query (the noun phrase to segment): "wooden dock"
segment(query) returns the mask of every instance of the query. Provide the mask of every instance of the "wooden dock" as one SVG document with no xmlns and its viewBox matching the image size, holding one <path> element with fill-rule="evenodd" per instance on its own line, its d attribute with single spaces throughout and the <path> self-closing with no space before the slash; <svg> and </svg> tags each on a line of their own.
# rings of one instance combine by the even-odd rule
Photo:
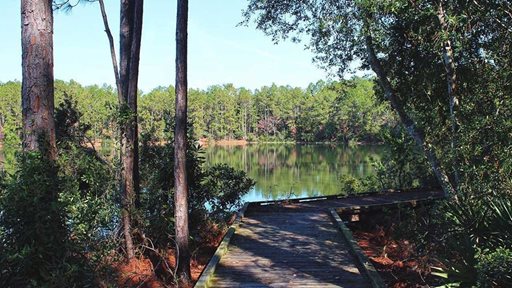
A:
<svg viewBox="0 0 512 288">
<path fill-rule="evenodd" d="M 418 201 L 441 198 L 443 193 L 437 191 L 417 191 L 413 192 L 373 194 L 352 197 L 338 196 L 308 198 L 286 201 L 254 202 L 244 206 L 243 212 L 228 232 L 216 253 L 197 282 L 195 287 L 379 287 L 378 280 L 372 278 L 371 273 L 367 271 L 362 255 L 356 255 L 354 244 L 340 230 L 341 221 L 333 219 L 335 209 L 361 209 L 385 205 L 396 205 L 400 203 L 414 204 Z"/>
</svg>

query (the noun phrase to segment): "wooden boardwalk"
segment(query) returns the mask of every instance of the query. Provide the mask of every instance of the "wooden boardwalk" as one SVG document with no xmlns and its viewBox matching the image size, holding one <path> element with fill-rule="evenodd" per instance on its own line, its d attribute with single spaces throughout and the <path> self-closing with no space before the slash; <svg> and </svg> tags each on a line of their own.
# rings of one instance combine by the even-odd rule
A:
<svg viewBox="0 0 512 288">
<path fill-rule="evenodd" d="M 223 256 L 219 255 L 210 271 L 204 271 L 212 275 L 203 275 L 198 282 L 198 287 L 205 284 L 209 287 L 371 287 L 369 280 L 360 270 L 361 266 L 350 252 L 349 245 L 334 223 L 329 211 L 334 208 L 352 208 L 414 201 L 429 198 L 441 198 L 441 192 L 431 192 L 416 192 L 378 194 L 354 197 L 340 197 L 314 198 L 285 202 L 266 202 L 250 203 L 236 228 L 227 239 L 229 243 Z"/>
</svg>

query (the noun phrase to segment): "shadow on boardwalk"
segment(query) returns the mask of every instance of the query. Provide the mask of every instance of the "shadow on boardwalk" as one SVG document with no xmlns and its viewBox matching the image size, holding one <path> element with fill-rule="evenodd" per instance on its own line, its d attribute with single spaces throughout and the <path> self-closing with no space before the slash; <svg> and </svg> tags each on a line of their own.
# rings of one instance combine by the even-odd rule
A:
<svg viewBox="0 0 512 288">
<path fill-rule="evenodd" d="M 247 211 L 229 244 L 227 253 L 222 257 L 210 279 L 208 287 L 371 287 L 367 278 L 359 271 L 357 261 L 349 252 L 348 246 L 327 211 L 333 208 L 345 208 L 357 206 L 370 206 L 404 202 L 427 198 L 441 198 L 441 193 L 436 191 L 416 192 L 379 194 L 357 197 L 301 202 L 279 203 L 252 203 L 248 206 Z"/>
</svg>

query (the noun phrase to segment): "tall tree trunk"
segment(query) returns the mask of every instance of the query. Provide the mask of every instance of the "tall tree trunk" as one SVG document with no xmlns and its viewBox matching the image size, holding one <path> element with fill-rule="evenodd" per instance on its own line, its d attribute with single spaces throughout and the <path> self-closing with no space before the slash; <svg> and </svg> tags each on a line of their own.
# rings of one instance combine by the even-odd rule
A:
<svg viewBox="0 0 512 288">
<path fill-rule="evenodd" d="M 139 68 L 141 44 L 143 20 L 143 0 L 138 0 L 135 4 L 135 9 L 134 13 L 135 17 L 133 25 L 134 27 L 132 42 L 130 64 L 128 87 L 128 101 L 129 105 L 134 112 L 134 120 L 132 127 L 134 150 L 133 177 L 135 198 L 135 204 L 136 208 L 140 208 L 140 182 L 139 159 L 138 134 L 138 114 L 137 110 L 138 104 L 137 105 L 138 86 Z"/>
<path fill-rule="evenodd" d="M 444 9 L 441 0 L 438 6 L 437 16 L 441 26 L 442 34 L 445 38 L 443 42 L 443 61 L 446 72 L 447 89 L 449 100 L 449 105 L 452 137 L 451 140 L 451 146 L 453 161 L 453 171 L 454 175 L 455 189 L 458 189 L 459 181 L 459 174 L 458 143 L 458 127 L 456 111 L 457 111 L 459 103 L 456 92 L 456 80 L 457 78 L 455 62 L 453 54 L 453 50 L 451 41 L 449 37 L 448 25 Z"/>
<path fill-rule="evenodd" d="M 137 101 L 137 90 L 142 26 L 143 6 L 143 0 L 129 1 L 131 0 L 121 0 L 120 35 L 120 56 L 119 79 L 121 91 L 120 111 L 121 117 L 120 129 L 121 139 L 121 165 L 122 169 L 121 176 L 122 216 L 123 231 L 126 243 L 127 255 L 129 259 L 134 257 L 134 252 L 133 241 L 131 231 L 133 211 L 139 198 L 138 140 Z"/>
<path fill-rule="evenodd" d="M 407 113 L 404 108 L 387 77 L 387 75 L 376 55 L 373 45 L 372 37 L 367 23 L 366 25 L 367 33 L 365 37 L 365 43 L 368 56 L 368 60 L 372 69 L 376 74 L 379 83 L 384 92 L 384 94 L 399 117 L 406 130 L 425 154 L 437 179 L 443 190 L 446 196 L 450 196 L 454 195 L 454 189 L 439 161 L 432 146 L 426 142 L 422 131 L 416 127 L 414 122 Z"/>
<path fill-rule="evenodd" d="M 53 39 L 53 21 L 52 0 L 21 0 L 22 40 L 22 107 L 23 129 L 23 151 L 42 151 L 50 160 L 56 160 L 57 154 L 55 131 L 55 125 L 53 116 L 54 108 Z"/>
<path fill-rule="evenodd" d="M 188 187 L 186 163 L 187 135 L 187 43 L 188 5 L 188 0 L 178 0 L 177 5 L 176 40 L 176 113 L 175 119 L 174 148 L 175 208 L 175 224 L 176 244 L 179 255 L 177 269 L 177 274 L 180 286 L 186 287 L 191 285 L 190 266 L 190 255 L 188 241 L 189 236 L 188 217 Z"/>
</svg>

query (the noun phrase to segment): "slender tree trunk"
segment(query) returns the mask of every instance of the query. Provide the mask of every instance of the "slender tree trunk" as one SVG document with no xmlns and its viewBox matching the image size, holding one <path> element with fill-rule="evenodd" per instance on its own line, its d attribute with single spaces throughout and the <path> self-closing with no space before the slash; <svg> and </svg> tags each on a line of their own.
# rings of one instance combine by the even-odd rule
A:
<svg viewBox="0 0 512 288">
<path fill-rule="evenodd" d="M 188 187 L 186 163 L 187 136 L 186 132 L 187 128 L 187 46 L 188 0 L 178 0 L 177 5 L 176 41 L 176 111 L 174 141 L 174 163 L 175 193 L 175 222 L 176 244 L 179 255 L 177 269 L 177 274 L 180 286 L 186 287 L 191 285 L 190 266 L 190 255 L 188 241 L 189 236 L 188 217 Z"/>
<path fill-rule="evenodd" d="M 127 256 L 129 259 L 133 258 L 135 253 L 131 231 L 131 212 L 132 208 L 130 195 L 131 195 L 130 191 L 126 188 L 131 186 L 126 183 L 130 178 L 129 173 L 125 173 L 130 170 L 125 169 L 125 164 L 130 168 L 131 166 L 125 160 L 127 156 L 125 151 L 126 147 L 122 144 L 127 142 L 125 138 L 126 134 L 126 128 L 124 123 L 120 123 L 119 132 L 119 139 L 121 143 L 121 150 L 120 157 L 121 163 L 120 188 L 122 205 L 121 216 L 123 231 L 123 235 L 125 239 L 126 251 Z M 108 18 L 106 12 L 103 0 L 99 0 L 100 8 L 105 30 L 109 43 L 110 50 L 118 97 L 118 102 L 120 107 L 125 107 L 126 100 L 123 93 L 123 87 L 121 83 L 119 68 L 116 55 L 114 41 L 108 22 Z M 120 5 L 124 5 L 122 1 Z M 125 70 L 128 67 L 124 66 Z"/>
<path fill-rule="evenodd" d="M 22 107 L 23 129 L 23 151 L 42 151 L 50 160 L 56 160 L 57 154 L 54 117 L 53 119 L 54 105 L 53 40 L 53 13 L 51 0 L 21 0 L 22 48 Z"/>
<path fill-rule="evenodd" d="M 442 167 L 431 145 L 425 141 L 425 138 L 422 131 L 416 127 L 414 122 L 407 113 L 404 108 L 387 77 L 387 75 L 376 55 L 373 45 L 372 36 L 368 30 L 365 40 L 366 48 L 368 55 L 368 60 L 372 69 L 376 74 L 380 85 L 383 90 L 386 97 L 399 117 L 406 130 L 426 155 L 433 171 L 446 196 L 452 196 L 454 193 L 454 189 L 448 178 L 446 173 Z"/>
<path fill-rule="evenodd" d="M 126 243 L 127 257 L 130 259 L 134 257 L 134 252 L 133 241 L 131 231 L 133 211 L 139 199 L 138 143 L 137 100 L 137 89 L 142 26 L 143 6 L 143 0 L 129 1 L 131 0 L 121 0 L 120 35 L 120 56 L 119 79 L 121 91 L 120 103 L 121 124 L 120 122 L 121 145 L 121 165 L 122 169 L 121 176 L 122 216 L 123 231 Z"/>
<path fill-rule="evenodd" d="M 458 151 L 458 126 L 456 113 L 459 103 L 456 92 L 456 81 L 457 77 L 452 45 L 449 37 L 448 24 L 446 21 L 446 16 L 443 8 L 442 1 L 440 1 L 438 7 L 437 16 L 440 23 L 444 39 L 443 44 L 443 61 L 446 72 L 447 89 L 449 100 L 449 105 L 452 135 L 451 146 L 453 161 L 453 166 L 455 189 L 458 189 L 459 181 L 459 175 L 458 168 L 459 170 Z"/>
<path fill-rule="evenodd" d="M 112 64 L 115 77 L 117 91 L 118 97 L 118 103 L 123 103 L 122 88 L 119 76 L 119 71 L 116 53 L 115 49 L 114 40 L 109 26 L 108 19 L 105 8 L 104 2 L 103 0 L 99 0 L 100 9 L 104 25 L 105 32 L 108 38 Z"/>
</svg>

